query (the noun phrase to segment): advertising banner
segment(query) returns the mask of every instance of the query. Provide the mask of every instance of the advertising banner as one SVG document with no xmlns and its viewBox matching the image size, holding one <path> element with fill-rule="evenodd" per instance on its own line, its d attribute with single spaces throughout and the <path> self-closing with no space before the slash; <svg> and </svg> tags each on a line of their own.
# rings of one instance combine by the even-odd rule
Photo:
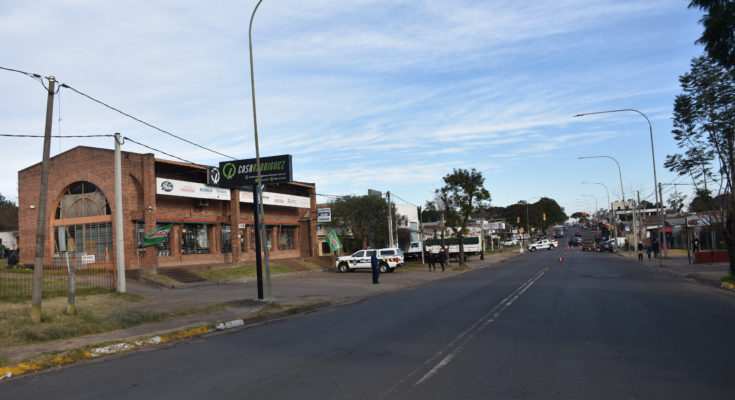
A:
<svg viewBox="0 0 735 400">
<path fill-rule="evenodd" d="M 256 159 L 247 159 L 222 162 L 220 161 L 218 175 L 218 186 L 226 188 L 237 188 L 255 183 L 257 179 L 257 174 Z M 262 183 L 283 183 L 292 181 L 292 155 L 277 155 L 279 156 L 263 157 L 260 158 L 260 170 Z"/>
<path fill-rule="evenodd" d="M 336 231 L 331 231 L 326 237 L 326 239 L 330 247 L 330 248 L 333 252 L 337 250 L 342 248 L 342 245 L 337 236 Z"/>
</svg>

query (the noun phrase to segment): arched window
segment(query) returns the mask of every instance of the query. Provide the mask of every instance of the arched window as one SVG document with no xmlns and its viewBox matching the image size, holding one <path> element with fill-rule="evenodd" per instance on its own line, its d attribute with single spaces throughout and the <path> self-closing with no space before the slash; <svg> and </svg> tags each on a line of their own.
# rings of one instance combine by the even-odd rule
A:
<svg viewBox="0 0 735 400">
<path fill-rule="evenodd" d="M 56 213 L 56 219 L 80 218 L 107 215 L 111 214 L 109 203 L 103 193 L 94 184 L 84 181 L 80 181 L 72 184 L 67 188 L 59 203 Z"/>
<path fill-rule="evenodd" d="M 58 204 L 55 214 L 54 227 L 55 255 L 71 252 L 86 255 L 95 255 L 93 263 L 109 260 L 113 249 L 111 209 L 106 197 L 95 184 L 84 181 L 78 181 L 67 187 Z"/>
</svg>

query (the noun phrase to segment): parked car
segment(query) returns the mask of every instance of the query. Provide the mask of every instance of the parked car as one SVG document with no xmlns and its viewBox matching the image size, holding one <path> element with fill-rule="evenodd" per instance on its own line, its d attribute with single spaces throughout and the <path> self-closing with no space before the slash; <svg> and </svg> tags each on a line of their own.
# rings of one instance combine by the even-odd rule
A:
<svg viewBox="0 0 735 400">
<path fill-rule="evenodd" d="M 590 239 L 586 240 L 583 240 L 581 246 L 583 251 L 587 251 L 588 250 L 593 251 L 597 251 L 597 245 L 595 241 Z"/>
<path fill-rule="evenodd" d="M 529 251 L 534 251 L 544 249 L 551 250 L 558 246 L 558 242 L 550 240 L 551 239 L 544 239 L 537 241 L 526 246 Z"/>
<path fill-rule="evenodd" d="M 606 241 L 601 241 L 598 246 L 600 252 L 601 251 L 607 251 L 612 252 L 614 251 L 613 240 L 608 240 Z"/>
<path fill-rule="evenodd" d="M 336 264 L 338 271 L 343 272 L 348 272 L 357 269 L 371 269 L 371 257 L 374 251 L 378 252 L 377 256 L 379 261 L 379 268 L 381 273 L 392 272 L 398 267 L 404 266 L 404 256 L 402 250 L 398 248 L 383 248 L 381 249 L 370 249 L 358 251 L 349 256 L 342 256 L 337 259 Z"/>
</svg>

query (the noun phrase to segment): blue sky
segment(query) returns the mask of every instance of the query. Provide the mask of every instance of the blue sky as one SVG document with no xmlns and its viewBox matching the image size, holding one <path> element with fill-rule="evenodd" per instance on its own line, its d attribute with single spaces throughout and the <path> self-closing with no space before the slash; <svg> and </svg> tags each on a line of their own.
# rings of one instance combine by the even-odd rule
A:
<svg viewBox="0 0 735 400">
<path fill-rule="evenodd" d="M 669 0 L 630 1 L 618 0 L 496 1 L 264 0 L 255 17 L 253 36 L 260 155 L 293 154 L 295 180 L 316 183 L 318 194 L 366 194 L 368 188 L 392 192 L 411 203 L 423 205 L 453 168 L 475 168 L 482 173 L 496 207 L 545 196 L 556 199 L 569 214 L 594 207 L 593 195 L 601 208 L 608 198 L 603 187 L 580 182 L 602 182 L 609 188 L 611 200 L 621 197 L 617 166 L 609 159 L 578 160 L 579 156 L 608 155 L 620 161 L 626 196 L 639 192 L 653 202 L 653 173 L 648 125 L 642 116 L 631 112 L 573 119 L 577 113 L 628 108 L 644 111 L 653 124 L 657 174 L 660 182 L 691 183 L 663 169 L 664 157 L 677 151 L 670 131 L 674 97 L 680 92 L 678 77 L 688 71 L 691 59 L 703 53 L 694 43 L 701 33 L 700 11 L 686 8 L 689 1 Z M 248 23 L 256 1 L 19 1 L 11 0 L 0 3 L 0 66 L 56 77 L 61 82 L 175 134 L 238 159 L 255 157 L 248 48 Z M 194 163 L 214 165 L 225 158 L 172 138 L 107 109 L 65 88 L 55 103 L 54 135 L 120 134 Z M 46 96 L 38 82 L 17 73 L 0 71 L 0 134 L 43 134 Z M 5 152 L 0 170 L 0 194 L 17 201 L 17 171 L 41 161 L 42 139 L 0 137 Z M 52 156 L 79 145 L 113 148 L 112 138 L 54 139 Z M 128 141 L 122 150 L 143 153 L 152 151 Z M 674 186 L 666 186 L 664 198 L 668 198 Z M 692 187 L 678 186 L 690 196 Z"/>
</svg>

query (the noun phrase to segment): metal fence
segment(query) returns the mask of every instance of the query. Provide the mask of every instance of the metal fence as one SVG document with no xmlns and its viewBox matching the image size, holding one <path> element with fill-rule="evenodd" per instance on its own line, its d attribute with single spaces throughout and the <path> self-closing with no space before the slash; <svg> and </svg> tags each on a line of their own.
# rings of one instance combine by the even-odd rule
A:
<svg viewBox="0 0 735 400">
<path fill-rule="evenodd" d="M 70 284 L 74 283 L 78 294 L 110 290 L 114 289 L 116 274 L 114 262 L 109 260 L 93 260 L 84 254 L 78 253 L 61 253 L 54 255 L 51 265 L 43 266 L 43 276 L 42 293 L 44 298 L 67 296 Z M 7 260 L 0 260 L 0 301 L 24 301 L 32 299 L 33 277 L 33 269 L 17 265 L 12 268 L 7 268 Z"/>
</svg>

